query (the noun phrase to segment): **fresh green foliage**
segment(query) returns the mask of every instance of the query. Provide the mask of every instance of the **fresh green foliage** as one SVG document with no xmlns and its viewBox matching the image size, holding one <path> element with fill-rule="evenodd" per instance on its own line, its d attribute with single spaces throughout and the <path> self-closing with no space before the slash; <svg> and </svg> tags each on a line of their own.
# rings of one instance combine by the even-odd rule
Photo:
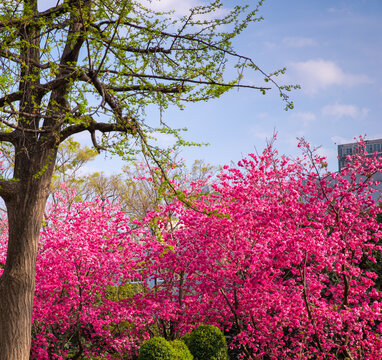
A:
<svg viewBox="0 0 382 360">
<path fill-rule="evenodd" d="M 140 349 L 139 356 L 138 360 L 178 360 L 177 353 L 173 347 L 168 341 L 161 337 L 154 337 L 144 342 Z"/>
<path fill-rule="evenodd" d="M 0 125 L 2 131 L 8 133 L 17 128 L 24 128 L 34 124 L 33 131 L 40 131 L 34 122 L 37 115 L 45 121 L 43 133 L 48 139 L 51 129 L 61 141 L 74 133 L 87 130 L 91 133 L 94 146 L 97 150 L 107 149 L 128 158 L 143 150 L 160 158 L 165 154 L 154 139 L 159 134 L 167 134 L 176 140 L 175 147 L 197 144 L 184 141 L 180 136 L 181 129 L 176 129 L 166 126 L 163 113 L 171 104 L 183 109 L 188 102 L 197 102 L 217 98 L 233 88 L 249 88 L 264 94 L 274 86 L 285 101 L 287 109 L 294 107 L 287 94 L 293 86 L 289 85 L 281 86 L 276 81 L 278 76 L 285 73 L 285 68 L 266 73 L 251 59 L 237 52 L 232 45 L 233 41 L 249 24 L 263 20 L 259 13 L 263 1 L 253 2 L 249 5 L 237 5 L 226 11 L 222 11 L 223 4 L 221 0 L 207 1 L 194 8 L 183 18 L 174 12 L 162 13 L 153 10 L 150 1 L 79 0 L 55 2 L 45 11 L 38 11 L 37 0 L 23 2 L 4 0 L 0 6 L 0 41 L 2 45 L 0 56 L 2 65 L 0 76 L 0 112 L 5 116 Z M 12 105 L 23 99 L 22 91 L 16 91 L 21 81 L 28 89 L 30 97 L 22 110 Z M 148 105 L 154 105 L 159 111 L 158 121 L 147 121 L 145 112 Z M 259 74 L 259 85 L 245 84 L 246 70 Z M 28 27 L 29 34 L 19 37 L 19 27 Z M 33 58 L 26 58 L 27 51 L 33 51 Z M 95 130 L 100 131 L 103 135 L 96 139 Z M 48 123 L 52 127 L 46 132 Z"/>
<path fill-rule="evenodd" d="M 185 335 L 183 338 L 187 346 L 194 357 L 195 360 L 228 360 L 227 346 L 225 338 L 220 329 L 215 326 L 211 325 L 201 325 L 190 333 Z"/>
</svg>

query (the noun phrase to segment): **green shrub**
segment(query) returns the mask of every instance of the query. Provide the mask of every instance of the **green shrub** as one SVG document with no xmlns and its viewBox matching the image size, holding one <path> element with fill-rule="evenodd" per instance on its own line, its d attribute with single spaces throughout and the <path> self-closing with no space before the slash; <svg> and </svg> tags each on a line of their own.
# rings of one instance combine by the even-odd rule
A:
<svg viewBox="0 0 382 360">
<path fill-rule="evenodd" d="M 201 325 L 190 333 L 185 335 L 182 339 L 186 344 L 193 356 L 195 360 L 228 360 L 227 346 L 225 338 L 221 331 L 216 327 L 212 325 Z"/>
<path fill-rule="evenodd" d="M 140 349 L 138 360 L 177 360 L 177 354 L 175 350 L 172 346 L 168 341 L 161 337 L 153 337 L 143 343 Z"/>
<path fill-rule="evenodd" d="M 180 360 L 193 360 L 194 358 L 184 341 L 180 340 L 174 340 L 169 343 L 173 346 L 173 347 L 176 353 L 177 358 L 175 359 Z"/>
<path fill-rule="evenodd" d="M 182 338 L 181 340 L 185 343 L 187 347 L 189 347 L 191 335 L 191 333 L 186 333 Z"/>
</svg>

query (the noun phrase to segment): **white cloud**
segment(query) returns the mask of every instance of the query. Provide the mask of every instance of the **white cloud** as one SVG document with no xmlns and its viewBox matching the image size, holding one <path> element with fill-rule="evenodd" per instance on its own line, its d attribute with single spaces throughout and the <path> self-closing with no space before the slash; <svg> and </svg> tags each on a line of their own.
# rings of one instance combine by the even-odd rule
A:
<svg viewBox="0 0 382 360">
<path fill-rule="evenodd" d="M 269 118 L 269 113 L 265 112 L 264 112 L 257 114 L 257 118 L 262 119 Z"/>
<path fill-rule="evenodd" d="M 358 134 L 356 138 L 344 138 L 340 136 L 332 136 L 331 139 L 336 145 L 339 145 L 353 143 L 357 141 L 358 141 Z M 380 134 L 375 134 L 371 136 L 368 136 L 364 134 L 363 135 L 366 140 L 370 140 L 381 139 L 382 137 L 382 133 L 378 133 Z"/>
<path fill-rule="evenodd" d="M 257 138 L 264 141 L 268 141 L 272 139 L 272 133 L 268 132 L 264 132 L 258 131 L 253 130 L 252 132 L 256 138 Z"/>
<path fill-rule="evenodd" d="M 73 135 L 72 139 L 76 141 L 82 143 L 80 144 L 85 144 L 85 142 L 87 146 L 92 146 L 91 137 L 89 132 L 88 131 L 84 131 Z"/>
<path fill-rule="evenodd" d="M 328 148 L 321 146 L 317 148 L 317 153 L 318 155 L 326 157 L 327 161 L 336 159 L 338 154 L 336 150 L 331 148 Z"/>
<path fill-rule="evenodd" d="M 300 129 L 301 130 L 297 130 L 292 133 L 286 134 L 283 137 L 283 142 L 287 144 L 289 148 L 293 149 L 295 152 L 298 148 L 298 143 L 300 142 L 299 138 L 304 138 L 306 134 L 305 134 L 304 130 Z"/>
<path fill-rule="evenodd" d="M 264 129 L 262 126 L 258 125 L 255 125 L 250 128 L 250 132 L 254 137 L 263 141 L 266 142 L 272 139 L 275 131 L 274 130 L 272 131 Z"/>
<path fill-rule="evenodd" d="M 338 14 L 342 14 L 349 15 L 353 13 L 349 7 L 345 7 L 339 8 L 332 7 L 327 9 L 327 10 L 329 13 Z"/>
<path fill-rule="evenodd" d="M 205 5 L 205 2 L 198 0 L 139 0 L 141 4 L 155 11 L 162 12 L 174 12 L 174 15 L 178 17 L 184 16 L 190 14 L 190 9 L 198 6 Z M 213 13 L 197 16 L 197 20 L 206 20 L 226 15 L 229 10 L 220 8 Z"/>
<path fill-rule="evenodd" d="M 140 2 L 145 6 L 151 9 L 156 11 L 163 12 L 174 11 L 177 16 L 183 16 L 189 13 L 189 9 L 194 7 L 200 5 L 200 2 L 196 0 L 184 0 L 178 1 L 180 0 L 141 0 Z"/>
<path fill-rule="evenodd" d="M 198 6 L 205 5 L 205 2 L 198 0 L 138 0 L 142 5 L 148 8 L 158 12 L 168 12 L 173 11 L 175 15 L 179 17 L 187 15 L 190 13 L 190 9 Z M 39 11 L 43 11 L 49 8 L 58 4 L 61 4 L 63 0 L 38 0 L 38 7 Z M 218 9 L 214 14 L 210 14 L 203 16 L 199 16 L 198 19 L 207 19 L 214 18 L 219 16 L 223 16 L 228 13 L 228 9 Z"/>
<path fill-rule="evenodd" d="M 354 105 L 341 104 L 335 103 L 337 104 L 329 105 L 323 107 L 322 112 L 323 115 L 333 117 L 339 119 L 343 117 L 349 117 L 355 119 L 362 119 L 366 117 L 370 109 L 366 108 L 360 108 Z"/>
<path fill-rule="evenodd" d="M 283 44 L 289 47 L 293 47 L 298 48 L 309 46 L 313 46 L 317 45 L 317 43 L 314 39 L 310 38 L 302 37 L 287 37 L 283 39 Z"/>
<path fill-rule="evenodd" d="M 271 50 L 275 49 L 277 45 L 275 44 L 277 43 L 266 41 L 264 43 L 265 47 L 269 50 Z"/>
<path fill-rule="evenodd" d="M 107 176 L 111 175 L 111 172 L 107 169 L 105 167 L 99 166 L 100 167 L 96 166 L 83 165 L 78 171 L 77 174 L 79 176 L 87 176 L 96 173 L 102 173 Z"/>
<path fill-rule="evenodd" d="M 370 136 L 366 136 L 367 141 L 368 140 L 372 140 L 381 139 L 382 137 L 382 133 L 378 133 Z"/>
<path fill-rule="evenodd" d="M 295 112 L 297 113 L 292 113 L 292 118 L 298 120 L 298 121 L 302 121 L 303 127 L 306 127 L 316 120 L 316 116 L 314 113 L 308 112 Z"/>
<path fill-rule="evenodd" d="M 44 11 L 52 7 L 56 6 L 60 4 L 62 4 L 62 0 L 38 0 L 37 5 L 38 3 L 38 10 L 40 11 Z"/>
<path fill-rule="evenodd" d="M 291 69 L 291 73 L 289 77 L 292 81 L 301 84 L 302 90 L 310 94 L 314 94 L 321 90 L 322 90 L 334 85 L 352 86 L 370 83 L 373 81 L 368 76 L 346 73 L 334 62 L 321 59 L 310 60 L 303 62 L 292 63 L 290 67 Z"/>
<path fill-rule="evenodd" d="M 335 135 L 330 138 L 336 145 L 339 145 L 351 143 L 355 141 L 354 139 L 347 139 L 340 136 Z"/>
<path fill-rule="evenodd" d="M 168 147 L 173 146 L 176 142 L 177 141 L 175 137 L 173 135 L 159 132 L 156 132 L 152 134 L 155 139 L 160 147 Z"/>
</svg>

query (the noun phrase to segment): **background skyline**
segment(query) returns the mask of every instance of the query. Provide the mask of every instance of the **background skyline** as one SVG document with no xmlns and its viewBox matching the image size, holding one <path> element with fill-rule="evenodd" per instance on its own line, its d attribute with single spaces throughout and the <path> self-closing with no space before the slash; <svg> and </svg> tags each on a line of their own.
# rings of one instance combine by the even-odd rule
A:
<svg viewBox="0 0 382 360">
<path fill-rule="evenodd" d="M 337 145 L 353 141 L 354 137 L 366 134 L 367 139 L 382 138 L 382 129 L 380 115 L 382 111 L 382 66 L 382 4 L 381 0 L 314 1 L 292 0 L 269 0 L 264 2 L 259 15 L 264 17 L 263 21 L 250 25 L 234 43 L 237 52 L 252 58 L 264 71 L 271 72 L 284 66 L 288 69 L 286 75 L 279 79 L 283 83 L 301 84 L 302 89 L 294 91 L 290 94 L 295 106 L 294 110 L 284 111 L 284 104 L 275 89 L 263 96 L 257 91 L 243 89 L 230 91 L 219 99 L 203 103 L 187 104 L 185 111 L 170 108 L 164 112 L 163 118 L 171 126 L 177 128 L 188 127 L 188 132 L 184 133 L 184 138 L 190 141 L 211 143 L 208 147 L 183 149 L 181 155 L 189 166 L 196 158 L 217 166 L 236 162 L 249 153 L 262 150 L 274 132 L 278 133 L 277 148 L 280 154 L 299 156 L 296 137 L 303 137 L 314 146 L 321 146 L 319 152 L 327 157 L 329 170 L 337 171 Z M 86 167 L 86 171 L 103 171 L 107 174 L 120 172 L 123 161 L 114 158 L 102 154 Z M 150 6 L 160 10 L 175 10 L 176 14 L 185 15 L 188 8 L 200 4 L 201 0 L 162 0 L 158 2 L 154 0 Z M 243 82 L 262 86 L 262 77 L 248 71 Z M 157 140 L 163 145 L 171 145 L 175 142 L 171 136 L 160 134 Z M 147 114 L 151 121 L 159 121 L 159 111 L 151 108 Z M 245 1 L 225 1 L 227 8 Z M 86 133 L 77 138 L 84 142 Z"/>
</svg>

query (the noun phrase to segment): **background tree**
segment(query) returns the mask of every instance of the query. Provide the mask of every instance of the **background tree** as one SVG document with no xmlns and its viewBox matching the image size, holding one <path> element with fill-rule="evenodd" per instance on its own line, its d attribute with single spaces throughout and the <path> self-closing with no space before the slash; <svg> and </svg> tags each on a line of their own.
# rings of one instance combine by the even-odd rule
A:
<svg viewBox="0 0 382 360">
<path fill-rule="evenodd" d="M 14 150 L 14 170 L 11 176 L 0 181 L 0 196 L 4 199 L 8 214 L 9 236 L 5 269 L 0 279 L 0 359 L 27 359 L 29 355 L 32 308 L 35 283 L 36 254 L 41 223 L 60 144 L 76 133 L 88 131 L 96 150 L 109 149 L 124 156 L 140 150 L 151 156 L 157 156 L 157 149 L 151 145 L 149 135 L 155 131 L 168 132 L 178 136 L 177 131 L 169 129 L 161 122 L 156 130 L 144 117 L 144 110 L 147 104 L 154 104 L 162 110 L 173 104 L 183 107 L 183 103 L 216 98 L 232 87 L 245 87 L 265 92 L 268 87 L 239 84 L 245 67 L 257 71 L 268 83 L 277 86 L 288 107 L 292 107 L 283 91 L 291 88 L 281 88 L 272 80 L 276 73 L 266 74 L 250 59 L 236 53 L 230 41 L 242 32 L 248 24 L 257 20 L 257 8 L 237 6 L 219 17 L 216 12 L 222 6 L 219 0 L 190 10 L 188 15 L 179 19 L 170 14 L 159 14 L 152 11 L 142 1 L 124 0 L 64 0 L 45 10 L 39 11 L 37 0 L 3 0 L 0 5 L 0 114 L 1 124 L 0 141 L 10 143 Z M 228 68 L 236 65 L 238 76 L 228 79 L 223 76 Z"/>
<path fill-rule="evenodd" d="M 85 164 L 95 159 L 98 153 L 94 148 L 90 148 L 86 146 L 82 146 L 79 142 L 75 141 L 71 138 L 60 145 L 58 149 L 57 156 L 52 183 L 52 192 L 62 183 L 73 184 L 83 175 L 83 173 Z"/>
<path fill-rule="evenodd" d="M 52 196 L 54 202 L 57 193 L 75 190 L 76 195 L 72 201 L 93 201 L 97 200 L 106 201 L 112 205 L 119 206 L 130 219 L 137 219 L 141 220 L 146 217 L 147 212 L 154 210 L 157 206 L 166 202 L 171 202 L 175 195 L 174 191 L 175 187 L 179 191 L 192 188 L 192 184 L 196 182 L 206 186 L 205 191 L 209 189 L 208 184 L 217 172 L 218 168 L 201 160 L 196 160 L 189 168 L 184 164 L 177 153 L 171 154 L 164 174 L 164 163 L 159 167 L 147 158 L 130 162 L 121 169 L 121 173 L 107 175 L 102 172 L 87 172 L 83 166 L 97 155 L 96 151 L 71 140 L 62 144 L 58 151 L 58 159 L 53 177 Z M 66 204 L 70 207 L 70 201 Z"/>
</svg>

